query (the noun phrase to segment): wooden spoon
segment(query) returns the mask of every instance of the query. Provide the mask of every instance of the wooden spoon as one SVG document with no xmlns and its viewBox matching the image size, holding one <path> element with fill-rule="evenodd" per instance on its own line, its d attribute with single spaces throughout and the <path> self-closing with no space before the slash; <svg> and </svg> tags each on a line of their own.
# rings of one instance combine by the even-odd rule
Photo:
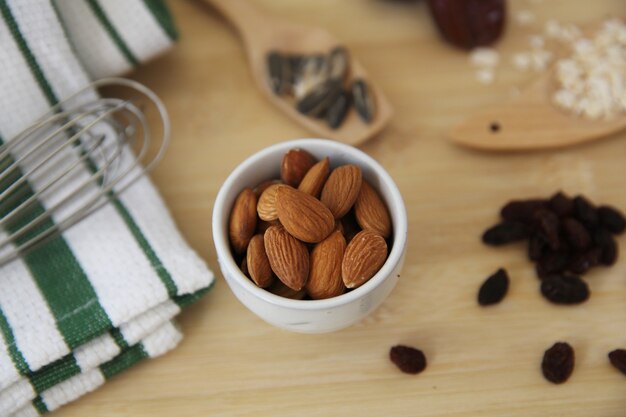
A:
<svg viewBox="0 0 626 417">
<path fill-rule="evenodd" d="M 263 13 L 245 0 L 205 0 L 215 8 L 233 24 L 240 34 L 245 44 L 253 76 L 259 87 L 271 101 L 291 118 L 322 137 L 357 146 L 379 133 L 390 120 L 392 113 L 392 108 L 378 86 L 368 78 L 364 69 L 354 58 L 350 57 L 350 79 L 362 78 L 367 82 L 374 96 L 376 107 L 374 118 L 370 123 L 363 122 L 352 108 L 343 122 L 337 129 L 330 129 L 325 121 L 304 115 L 297 111 L 294 103 L 276 95 L 270 88 L 267 66 L 267 54 L 272 51 L 303 54 L 328 53 L 332 48 L 341 45 L 330 34 L 323 30 L 280 20 Z"/>
<path fill-rule="evenodd" d="M 551 102 L 551 93 L 555 90 L 554 67 L 544 74 L 519 96 L 507 103 L 484 110 L 478 114 L 469 118 L 451 130 L 449 136 L 452 141 L 460 145 L 483 150 L 508 151 L 534 150 L 563 147 L 602 138 L 626 128 L 626 116 L 622 115 L 609 120 L 595 121 L 571 114 L 554 106 Z"/>
</svg>

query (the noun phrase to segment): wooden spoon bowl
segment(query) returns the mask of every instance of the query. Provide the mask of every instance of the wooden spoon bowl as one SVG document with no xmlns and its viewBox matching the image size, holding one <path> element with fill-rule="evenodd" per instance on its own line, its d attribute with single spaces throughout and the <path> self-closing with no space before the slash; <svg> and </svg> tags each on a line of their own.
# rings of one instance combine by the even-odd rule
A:
<svg viewBox="0 0 626 417">
<path fill-rule="evenodd" d="M 470 117 L 451 130 L 449 136 L 454 143 L 476 149 L 499 151 L 522 151 L 564 147 L 603 138 L 626 128 L 626 115 L 606 120 L 596 121 L 572 114 L 558 108 L 549 101 L 554 90 L 554 71 L 547 71 L 518 97 L 504 104 L 485 109 L 475 115 Z"/>
<path fill-rule="evenodd" d="M 483 110 L 477 114 L 468 118 L 450 131 L 450 139 L 457 144 L 482 150 L 505 151 L 518 151 L 565 147 L 602 138 L 618 132 L 626 128 L 626 115 L 621 115 L 605 120 L 593 120 L 573 114 L 557 107 L 551 102 L 552 96 L 557 89 L 557 84 L 554 64 L 517 97 L 509 102 Z M 599 23 L 582 27 L 583 32 L 589 37 L 599 28 Z"/>
<path fill-rule="evenodd" d="M 364 122 L 351 108 L 342 124 L 336 129 L 331 129 L 325 121 L 301 114 L 295 107 L 294 101 L 275 94 L 270 87 L 267 65 L 267 54 L 275 51 L 288 54 L 327 54 L 332 48 L 342 45 L 325 30 L 287 22 L 265 14 L 244 0 L 205 0 L 227 18 L 239 32 L 244 42 L 253 77 L 261 90 L 273 104 L 294 120 L 322 137 L 353 145 L 358 145 L 375 136 L 386 126 L 392 115 L 392 109 L 380 88 L 368 77 L 366 71 L 354 58 L 350 56 L 350 79 L 360 78 L 366 80 L 373 94 L 376 105 L 376 110 L 373 120 L 369 123 Z"/>
</svg>

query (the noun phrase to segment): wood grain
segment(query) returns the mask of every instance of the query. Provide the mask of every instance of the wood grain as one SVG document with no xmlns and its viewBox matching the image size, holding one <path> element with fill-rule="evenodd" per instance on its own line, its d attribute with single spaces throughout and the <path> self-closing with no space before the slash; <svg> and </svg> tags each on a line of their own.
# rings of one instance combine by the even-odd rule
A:
<svg viewBox="0 0 626 417">
<path fill-rule="evenodd" d="M 626 259 L 609 269 L 598 269 L 588 277 L 593 296 L 586 304 L 572 308 L 552 306 L 540 297 L 536 278 L 521 246 L 493 249 L 480 244 L 480 233 L 497 219 L 497 209 L 510 198 L 548 195 L 559 189 L 626 209 L 626 135 L 556 151 L 510 154 L 481 153 L 454 146 L 444 137 L 448 129 L 481 107 L 498 103 L 510 96 L 511 89 L 531 80 L 504 64 L 494 86 L 484 87 L 475 81 L 465 53 L 445 47 L 438 39 L 422 1 L 257 0 L 259 6 L 278 16 L 328 29 L 353 52 L 383 88 L 396 111 L 394 120 L 379 138 L 361 147 L 387 169 L 403 193 L 409 216 L 408 252 L 401 280 L 390 297 L 375 314 L 354 327 L 326 335 L 304 335 L 285 332 L 261 322 L 235 299 L 220 276 L 209 229 L 212 203 L 222 182 L 237 164 L 252 153 L 276 142 L 311 135 L 268 103 L 251 78 L 242 46 L 231 28 L 205 4 L 195 1 L 170 2 L 183 36 L 177 48 L 132 75 L 158 92 L 170 109 L 173 127 L 172 147 L 153 176 L 184 236 L 216 272 L 219 280 L 212 292 L 182 315 L 181 324 L 186 336 L 179 348 L 164 357 L 127 371 L 95 392 L 55 413 L 60 417 L 330 416 L 515 417 L 580 416 L 619 417 L 626 411 L 626 378 L 611 368 L 605 355 L 615 347 L 626 347 Z M 623 0 L 547 0 L 532 6 L 542 16 L 580 22 L 623 11 Z M 577 363 L 571 380 L 559 387 L 546 382 L 539 371 L 541 355 L 557 340 L 568 340 L 576 350 Z M 503 265 L 512 277 L 510 292 L 501 305 L 480 309 L 475 301 L 477 289 L 485 277 Z M 388 361 L 388 348 L 399 342 L 423 349 L 430 365 L 418 376 L 403 375 Z M 527 44 L 527 33 L 511 23 L 500 46 L 503 51 L 513 51 Z M 512 9 L 529 7 L 535 3 L 515 0 Z"/>
</svg>

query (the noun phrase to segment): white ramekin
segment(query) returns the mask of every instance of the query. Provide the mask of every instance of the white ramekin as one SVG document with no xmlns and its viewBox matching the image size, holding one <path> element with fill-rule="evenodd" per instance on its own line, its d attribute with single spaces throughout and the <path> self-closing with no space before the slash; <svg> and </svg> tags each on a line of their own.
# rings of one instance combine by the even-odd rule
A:
<svg viewBox="0 0 626 417">
<path fill-rule="evenodd" d="M 312 333 L 331 332 L 351 325 L 361 320 L 377 308 L 388 296 L 398 281 L 406 250 L 407 234 L 407 215 L 402 197 L 395 183 L 379 163 L 357 148 L 336 142 L 322 139 L 300 139 L 280 143 L 264 149 L 245 160 L 231 173 L 222 186 L 215 201 L 212 219 L 213 238 L 221 271 L 232 291 L 242 304 L 261 318 L 272 325 L 295 332 Z M 329 156 L 332 168 L 346 163 L 357 164 L 361 169 L 364 177 L 380 194 L 389 209 L 393 227 L 393 238 L 388 259 L 376 275 L 360 287 L 333 298 L 321 300 L 294 300 L 278 296 L 258 287 L 241 272 L 233 257 L 229 246 L 228 233 L 229 215 L 236 196 L 246 187 L 253 187 L 265 179 L 279 178 L 280 165 L 283 155 L 292 148 L 305 149 L 319 159 Z"/>
</svg>

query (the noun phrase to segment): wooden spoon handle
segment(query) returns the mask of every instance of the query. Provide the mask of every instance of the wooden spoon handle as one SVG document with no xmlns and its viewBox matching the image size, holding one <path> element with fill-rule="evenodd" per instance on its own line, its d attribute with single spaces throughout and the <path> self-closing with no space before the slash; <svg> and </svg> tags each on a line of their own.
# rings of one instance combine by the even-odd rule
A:
<svg viewBox="0 0 626 417">
<path fill-rule="evenodd" d="M 247 43 L 254 38 L 256 33 L 265 33 L 268 25 L 268 17 L 263 14 L 258 8 L 246 0 L 205 0 L 217 10 L 226 18 L 230 21 Z"/>
</svg>

